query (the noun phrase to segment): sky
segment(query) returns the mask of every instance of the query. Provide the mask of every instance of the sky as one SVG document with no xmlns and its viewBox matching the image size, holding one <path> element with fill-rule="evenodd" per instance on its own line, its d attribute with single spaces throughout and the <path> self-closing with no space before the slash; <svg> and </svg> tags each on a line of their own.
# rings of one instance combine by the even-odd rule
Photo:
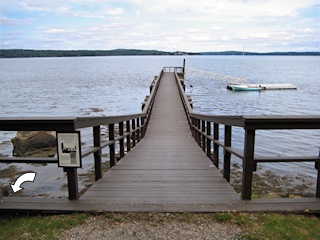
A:
<svg viewBox="0 0 320 240">
<path fill-rule="evenodd" d="M 208 51 L 242 51 L 243 47 L 250 52 L 320 51 L 320 0 L 191 0 L 57 0 L 1 0 L 0 4 L 1 36 L 1 49 L 80 50 L 142 49 L 149 50 L 199 52 Z"/>
</svg>

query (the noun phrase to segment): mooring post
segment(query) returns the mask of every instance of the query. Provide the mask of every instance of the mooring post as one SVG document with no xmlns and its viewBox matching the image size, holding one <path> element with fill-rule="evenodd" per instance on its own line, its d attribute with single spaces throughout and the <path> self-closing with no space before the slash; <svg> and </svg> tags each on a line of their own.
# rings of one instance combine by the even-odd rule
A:
<svg viewBox="0 0 320 240">
<path fill-rule="evenodd" d="M 78 186 L 77 168 L 73 167 L 64 167 L 63 170 L 67 173 L 68 189 L 69 200 L 75 200 L 79 199 Z"/>
<path fill-rule="evenodd" d="M 102 177 L 101 157 L 101 148 L 98 151 L 94 152 L 94 156 L 95 170 L 95 179 L 96 181 Z M 101 143 L 100 130 L 100 126 L 97 126 L 93 127 L 93 141 L 94 147 L 101 147 Z"/>
</svg>

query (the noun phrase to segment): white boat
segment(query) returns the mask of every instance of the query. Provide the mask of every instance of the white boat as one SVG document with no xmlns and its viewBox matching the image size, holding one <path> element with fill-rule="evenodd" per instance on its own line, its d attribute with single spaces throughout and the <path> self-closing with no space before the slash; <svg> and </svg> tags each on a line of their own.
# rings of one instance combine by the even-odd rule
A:
<svg viewBox="0 0 320 240">
<path fill-rule="evenodd" d="M 229 84 L 231 85 L 227 85 L 227 89 L 231 90 L 240 91 L 251 91 L 268 90 L 290 90 L 297 89 L 297 86 L 290 84 Z"/>
<path fill-rule="evenodd" d="M 250 87 L 247 85 L 230 85 L 228 86 L 232 89 L 230 90 L 239 91 L 260 91 L 264 89 L 261 87 Z"/>
</svg>

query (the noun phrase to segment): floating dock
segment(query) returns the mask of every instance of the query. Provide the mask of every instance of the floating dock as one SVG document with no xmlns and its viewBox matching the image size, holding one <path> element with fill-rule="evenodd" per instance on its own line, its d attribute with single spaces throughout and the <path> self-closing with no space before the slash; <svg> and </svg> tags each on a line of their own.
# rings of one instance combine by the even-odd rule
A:
<svg viewBox="0 0 320 240">
<path fill-rule="evenodd" d="M 262 90 L 292 90 L 297 89 L 297 86 L 290 84 L 242 84 L 240 85 L 242 86 L 246 86 L 248 88 L 260 88 Z M 227 89 L 232 90 L 233 90 L 233 87 L 231 86 L 236 86 L 241 84 L 228 84 Z"/>
</svg>

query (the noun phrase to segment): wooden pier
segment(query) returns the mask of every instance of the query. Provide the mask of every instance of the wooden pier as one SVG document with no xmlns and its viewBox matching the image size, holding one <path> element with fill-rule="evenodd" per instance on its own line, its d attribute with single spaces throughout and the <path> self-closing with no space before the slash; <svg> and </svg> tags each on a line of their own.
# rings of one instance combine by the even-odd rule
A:
<svg viewBox="0 0 320 240">
<path fill-rule="evenodd" d="M 88 212 L 123 211 L 146 212 L 234 212 L 246 211 L 297 212 L 320 212 L 319 185 L 317 188 L 316 197 L 312 198 L 284 199 L 257 199 L 251 200 L 251 193 L 252 173 L 259 159 L 250 158 L 250 147 L 245 147 L 244 154 L 235 150 L 231 146 L 231 126 L 250 125 L 248 138 L 252 140 L 252 132 L 260 128 L 263 121 L 259 118 L 210 116 L 193 114 L 190 108 L 188 99 L 183 92 L 181 82 L 175 68 L 165 68 L 162 72 L 149 97 L 142 114 L 104 118 L 51 119 L 34 121 L 27 119 L 0 119 L 1 130 L 36 130 L 48 129 L 46 123 L 53 125 L 49 129 L 60 130 L 73 130 L 92 125 L 94 134 L 94 147 L 81 155 L 86 156 L 93 153 L 95 164 L 96 182 L 83 195 L 79 196 L 77 188 L 77 178 L 76 169 L 64 169 L 68 173 L 69 199 L 14 197 L 0 197 L 0 211 L 75 212 L 73 211 Z M 235 192 L 228 182 L 230 178 L 230 154 L 251 160 L 252 165 L 244 161 L 244 179 L 249 182 L 244 182 L 241 196 Z M 110 146 L 110 161 L 112 168 L 102 176 L 101 169 L 101 148 Z M 215 132 L 219 123 L 226 123 L 225 142 L 218 141 L 217 134 L 211 135 L 212 120 Z M 107 124 L 109 128 L 109 142 L 101 143 L 99 129 L 101 124 Z M 223 176 L 218 168 L 217 153 L 219 146 L 225 149 Z M 319 116 L 300 119 L 309 128 L 319 128 Z M 319 155 L 291 160 L 308 161 L 314 161 L 319 173 Z M 114 148 L 116 140 L 120 145 L 120 161 L 116 162 Z M 280 121 L 273 118 L 268 120 L 279 128 L 291 119 Z M 27 162 L 22 159 L 0 158 L 1 162 Z M 57 163 L 57 159 L 28 160 L 33 161 L 52 163 Z M 119 123 L 119 136 L 114 136 L 114 123 Z M 127 154 L 124 154 L 124 142 L 125 138 L 127 142 Z M 213 160 L 211 156 L 212 146 L 215 151 Z M 295 128 L 302 125 L 295 123 L 290 127 Z"/>
</svg>

